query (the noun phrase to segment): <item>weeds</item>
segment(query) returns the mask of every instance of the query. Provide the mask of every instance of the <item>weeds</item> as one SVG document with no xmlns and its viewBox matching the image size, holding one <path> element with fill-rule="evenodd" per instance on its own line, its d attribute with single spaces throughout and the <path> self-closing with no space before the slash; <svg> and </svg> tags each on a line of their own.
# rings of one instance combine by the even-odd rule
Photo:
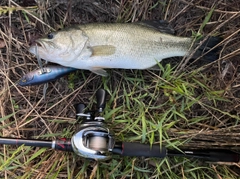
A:
<svg viewBox="0 0 240 179">
<path fill-rule="evenodd" d="M 22 8 L 24 7 L 20 7 L 10 6 L 12 7 L 6 6 L 0 6 L 0 16 L 8 13 L 12 14 L 13 12 L 18 11 L 23 11 L 24 12 L 26 10 L 33 10 L 37 9 L 37 6 Z"/>
</svg>

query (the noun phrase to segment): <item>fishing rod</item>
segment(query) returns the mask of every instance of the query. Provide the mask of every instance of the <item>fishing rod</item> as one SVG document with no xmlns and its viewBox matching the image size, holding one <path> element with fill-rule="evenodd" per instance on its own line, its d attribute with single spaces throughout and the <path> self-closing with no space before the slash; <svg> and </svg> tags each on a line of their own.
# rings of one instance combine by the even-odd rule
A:
<svg viewBox="0 0 240 179">
<path fill-rule="evenodd" d="M 167 156 L 171 156 L 188 157 L 200 159 L 211 162 L 240 162 L 240 154 L 230 150 L 214 149 L 199 149 L 191 150 L 192 149 L 184 150 L 170 150 L 163 146 L 161 148 L 159 144 L 150 145 L 148 144 L 143 144 L 135 142 L 128 142 L 116 141 L 114 137 L 114 133 L 106 126 L 104 122 L 105 118 L 100 116 L 105 107 L 106 99 L 106 90 L 100 89 L 96 92 L 97 104 L 97 110 L 85 111 L 85 105 L 81 103 L 76 105 L 75 104 L 76 114 L 76 119 L 82 121 L 80 127 L 79 131 L 73 135 L 72 139 L 66 139 L 64 138 L 51 141 L 49 140 L 45 140 L 9 138 L 0 137 L 0 144 L 15 145 L 19 146 L 21 145 L 39 147 L 45 147 L 64 151 L 73 152 L 82 157 L 91 159 L 100 160 L 105 160 L 110 159 L 113 154 L 122 156 L 141 157 L 154 157 L 163 158 Z M 97 113 L 99 116 L 96 116 Z"/>
</svg>

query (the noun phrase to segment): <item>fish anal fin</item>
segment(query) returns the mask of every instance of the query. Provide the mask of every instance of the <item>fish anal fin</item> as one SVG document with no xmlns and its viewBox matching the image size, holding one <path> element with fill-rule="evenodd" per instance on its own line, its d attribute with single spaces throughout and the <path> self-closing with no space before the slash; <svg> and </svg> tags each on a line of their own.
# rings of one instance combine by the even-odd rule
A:
<svg viewBox="0 0 240 179">
<path fill-rule="evenodd" d="M 91 57 L 92 56 L 108 56 L 114 54 L 116 50 L 116 47 L 112 45 L 99 45 L 97 46 L 93 46 L 91 47 L 92 53 Z"/>
<path fill-rule="evenodd" d="M 160 71 L 161 70 L 159 66 L 159 64 L 157 64 L 149 68 L 147 69 L 149 70 Z"/>
<path fill-rule="evenodd" d="M 96 74 L 102 76 L 106 76 L 104 77 L 108 76 L 108 73 L 101 67 L 94 67 L 88 70 L 90 70 L 90 71 Z"/>
</svg>

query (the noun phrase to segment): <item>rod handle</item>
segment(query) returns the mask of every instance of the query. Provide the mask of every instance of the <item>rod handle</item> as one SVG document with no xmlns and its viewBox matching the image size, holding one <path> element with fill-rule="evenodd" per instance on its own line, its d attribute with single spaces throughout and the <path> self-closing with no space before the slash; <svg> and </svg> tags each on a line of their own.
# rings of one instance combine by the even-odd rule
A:
<svg viewBox="0 0 240 179">
<path fill-rule="evenodd" d="M 116 144 L 112 152 L 123 156 L 127 156 L 142 157 L 157 157 L 162 158 L 166 157 L 167 153 L 167 151 L 165 147 L 160 147 L 160 145 L 153 145 L 151 146 L 147 144 L 143 144 L 134 142 L 121 142 L 123 143 Z"/>
<path fill-rule="evenodd" d="M 234 152 L 230 150 L 220 149 L 204 149 L 202 150 L 192 150 L 192 154 L 191 155 L 185 151 L 185 153 L 187 156 L 191 156 L 195 158 L 200 158 L 210 162 L 234 162 L 238 163 L 240 161 L 240 157 L 239 153 Z"/>
</svg>

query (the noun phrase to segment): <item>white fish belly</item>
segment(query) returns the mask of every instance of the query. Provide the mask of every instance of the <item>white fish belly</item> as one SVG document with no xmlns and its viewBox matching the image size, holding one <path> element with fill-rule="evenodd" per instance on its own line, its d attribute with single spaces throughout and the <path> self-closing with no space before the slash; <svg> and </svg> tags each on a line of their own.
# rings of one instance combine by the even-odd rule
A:
<svg viewBox="0 0 240 179">
<path fill-rule="evenodd" d="M 92 56 L 87 59 L 80 59 L 80 58 L 69 63 L 66 65 L 76 68 L 84 69 L 99 68 L 112 68 L 133 69 L 146 69 L 151 67 L 155 65 L 163 59 L 176 56 L 184 56 L 188 53 L 186 49 L 176 48 L 168 48 L 148 47 L 152 49 L 151 50 L 147 49 L 134 47 L 134 49 L 124 48 L 122 45 L 122 48 L 117 50 L 115 54 L 107 56 Z"/>
</svg>

